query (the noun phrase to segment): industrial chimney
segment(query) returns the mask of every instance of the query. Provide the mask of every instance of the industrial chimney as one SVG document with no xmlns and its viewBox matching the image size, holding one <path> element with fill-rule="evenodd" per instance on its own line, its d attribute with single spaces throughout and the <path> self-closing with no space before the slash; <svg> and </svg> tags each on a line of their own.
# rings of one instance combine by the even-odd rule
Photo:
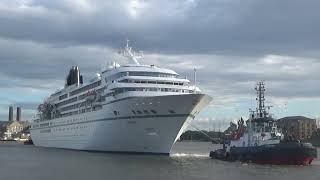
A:
<svg viewBox="0 0 320 180">
<path fill-rule="evenodd" d="M 19 107 L 17 107 L 16 120 L 19 121 L 21 120 L 21 108 Z"/>
<path fill-rule="evenodd" d="M 8 121 L 13 121 L 13 107 L 11 106 L 9 106 L 9 117 Z"/>
</svg>

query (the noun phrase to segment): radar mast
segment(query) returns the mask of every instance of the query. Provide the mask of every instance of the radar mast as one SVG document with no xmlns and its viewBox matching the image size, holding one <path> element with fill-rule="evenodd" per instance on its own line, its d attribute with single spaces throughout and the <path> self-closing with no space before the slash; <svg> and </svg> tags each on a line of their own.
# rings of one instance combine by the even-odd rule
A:
<svg viewBox="0 0 320 180">
<path fill-rule="evenodd" d="M 127 39 L 125 48 L 120 50 L 120 52 L 124 57 L 128 58 L 131 62 L 132 63 L 137 65 L 141 65 L 140 64 L 137 60 L 143 58 L 143 53 L 144 52 L 140 51 L 138 53 L 133 50 L 129 45 L 130 40 Z"/>
<path fill-rule="evenodd" d="M 256 109 L 256 112 L 258 116 L 258 118 L 263 118 L 267 116 L 267 112 L 265 106 L 265 83 L 263 81 L 259 81 L 261 82 L 258 82 L 255 88 L 257 95 L 257 99 L 256 97 L 257 102 L 257 106 L 258 105 Z"/>
</svg>

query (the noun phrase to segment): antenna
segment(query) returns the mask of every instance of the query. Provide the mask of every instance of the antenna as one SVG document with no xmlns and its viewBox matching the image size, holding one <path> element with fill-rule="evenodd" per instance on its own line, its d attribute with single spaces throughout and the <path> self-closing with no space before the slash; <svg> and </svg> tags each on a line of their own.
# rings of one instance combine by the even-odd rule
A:
<svg viewBox="0 0 320 180">
<path fill-rule="evenodd" d="M 265 107 L 265 85 L 263 81 L 259 81 L 261 82 L 258 82 L 255 88 L 257 94 L 257 98 L 256 98 L 258 106 L 256 110 L 258 115 L 258 117 L 263 118 L 261 117 L 265 117 L 267 113 Z"/>
<path fill-rule="evenodd" d="M 126 48 L 129 48 L 129 44 L 130 40 L 128 38 L 126 41 Z"/>
<path fill-rule="evenodd" d="M 129 45 L 130 40 L 128 39 L 126 40 L 126 44 L 125 48 L 120 50 L 121 54 L 125 57 L 132 61 L 134 64 L 139 65 L 138 59 L 142 58 L 143 56 L 143 54 L 141 53 L 137 53 L 132 50 L 132 46 L 131 48 Z"/>
<path fill-rule="evenodd" d="M 251 104 L 250 109 L 250 111 L 252 107 L 253 109 L 253 96 L 250 92 L 250 99 L 251 97 L 250 101 L 251 99 Z"/>
<path fill-rule="evenodd" d="M 196 73 L 197 71 L 195 67 L 194 68 L 194 85 L 196 88 L 196 81 L 197 81 L 196 77 Z"/>
</svg>

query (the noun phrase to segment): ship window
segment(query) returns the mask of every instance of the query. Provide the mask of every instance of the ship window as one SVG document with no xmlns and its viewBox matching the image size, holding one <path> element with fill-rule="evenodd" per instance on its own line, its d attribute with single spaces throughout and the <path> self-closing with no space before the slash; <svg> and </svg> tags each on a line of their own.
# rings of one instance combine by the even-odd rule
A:
<svg viewBox="0 0 320 180">
<path fill-rule="evenodd" d="M 114 90 L 115 94 L 119 94 L 124 93 L 130 91 L 155 91 L 170 92 L 183 92 L 183 90 L 171 88 L 117 88 L 115 89 Z M 186 93 L 189 90 L 185 90 Z M 109 96 L 109 93 L 106 95 Z"/>
<path fill-rule="evenodd" d="M 177 75 L 173 74 L 166 73 L 152 72 L 141 72 L 136 71 L 132 72 L 127 72 L 127 75 L 132 76 L 143 76 L 158 77 L 163 77 L 174 78 L 178 77 Z"/>
<path fill-rule="evenodd" d="M 101 85 L 101 80 L 98 81 L 93 83 L 80 88 L 74 91 L 70 92 L 70 96 L 72 96 L 88 90 L 91 89 L 92 89 Z"/>
<path fill-rule="evenodd" d="M 142 112 L 138 110 L 137 111 L 138 114 L 142 114 Z"/>
<path fill-rule="evenodd" d="M 148 110 L 144 110 L 143 111 L 145 114 L 149 114 L 149 111 Z"/>
<path fill-rule="evenodd" d="M 153 110 L 149 110 L 154 114 L 158 113 L 156 112 L 158 111 Z"/>
<path fill-rule="evenodd" d="M 105 78 L 106 82 L 109 81 L 113 81 L 113 80 L 123 76 L 125 76 L 126 73 L 124 72 L 121 72 L 117 73 L 108 77 Z"/>
<path fill-rule="evenodd" d="M 81 103 L 76 103 L 78 104 L 75 104 L 61 108 L 60 110 L 61 112 L 64 111 L 70 110 L 74 109 L 79 108 Z"/>
<path fill-rule="evenodd" d="M 125 80 L 118 81 L 121 82 L 128 83 L 129 82 L 128 79 L 123 79 Z"/>
<path fill-rule="evenodd" d="M 58 106 L 62 106 L 67 104 L 72 103 L 77 101 L 77 97 L 76 97 L 69 99 L 61 102 L 56 105 Z"/>
<path fill-rule="evenodd" d="M 133 109 L 132 112 L 133 114 L 137 114 L 136 113 Z"/>
<path fill-rule="evenodd" d="M 79 100 L 81 100 L 87 97 L 87 94 L 83 94 L 79 96 Z"/>
<path fill-rule="evenodd" d="M 174 110 L 168 110 L 168 112 L 173 114 L 176 113 Z"/>
<path fill-rule="evenodd" d="M 104 92 L 104 91 L 106 88 L 107 87 L 102 87 L 104 88 L 101 88 L 97 90 L 96 91 L 97 94 Z"/>
<path fill-rule="evenodd" d="M 65 95 L 59 96 L 59 100 L 60 100 L 64 99 L 68 97 L 68 94 L 63 94 Z"/>
<path fill-rule="evenodd" d="M 116 114 L 117 116 L 117 111 L 113 111 L 115 116 Z"/>
</svg>

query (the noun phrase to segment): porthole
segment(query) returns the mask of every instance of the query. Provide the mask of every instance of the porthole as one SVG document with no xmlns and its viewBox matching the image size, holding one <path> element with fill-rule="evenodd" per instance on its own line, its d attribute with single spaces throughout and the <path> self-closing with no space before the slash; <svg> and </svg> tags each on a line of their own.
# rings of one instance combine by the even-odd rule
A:
<svg viewBox="0 0 320 180">
<path fill-rule="evenodd" d="M 168 109 L 168 112 L 173 114 L 176 113 L 175 111 L 170 109 L 169 111 Z"/>
</svg>

